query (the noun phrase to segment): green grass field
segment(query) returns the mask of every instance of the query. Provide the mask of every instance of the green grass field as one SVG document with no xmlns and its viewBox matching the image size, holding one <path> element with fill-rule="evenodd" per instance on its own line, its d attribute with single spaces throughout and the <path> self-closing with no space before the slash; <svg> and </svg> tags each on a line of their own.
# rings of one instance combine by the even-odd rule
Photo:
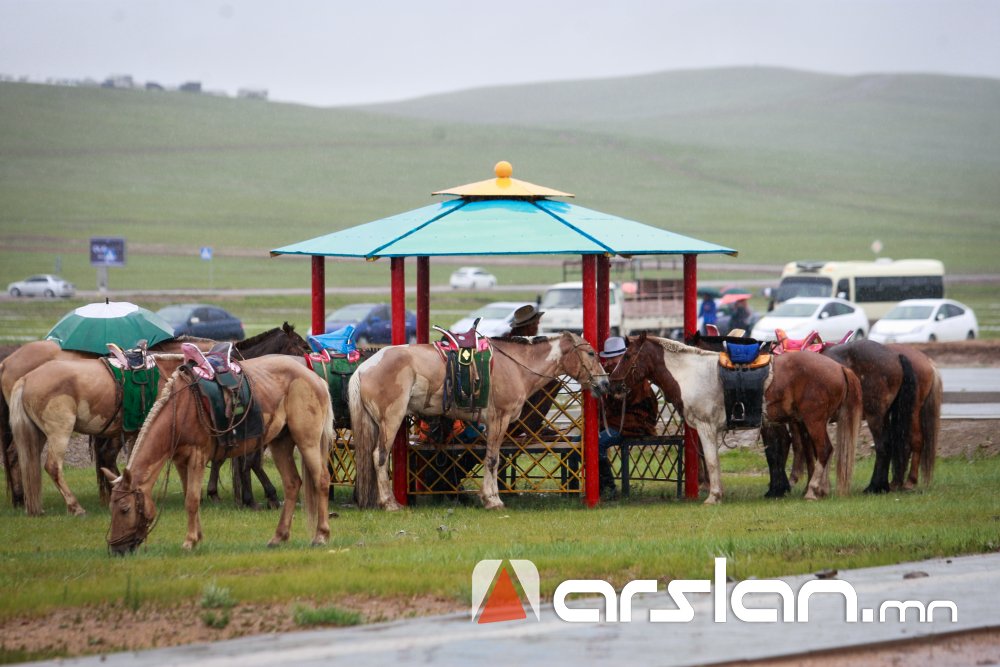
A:
<svg viewBox="0 0 1000 667">
<path fill-rule="evenodd" d="M 45 517 L 31 519 L 5 505 L 0 511 L 0 539 L 5 567 L 0 572 L 0 618 L 120 601 L 137 586 L 141 605 L 169 604 L 199 597 L 210 580 L 230 592 L 235 602 L 295 600 L 329 604 L 342 595 L 393 596 L 434 595 L 454 598 L 457 607 L 468 602 L 471 568 L 483 558 L 529 558 L 540 568 L 543 596 L 566 578 L 602 578 L 620 586 L 633 578 L 706 578 L 711 572 L 713 556 L 727 556 L 730 574 L 739 579 L 803 573 L 826 568 L 851 568 L 994 550 L 1000 546 L 996 487 L 1000 480 L 1000 461 L 996 458 L 958 458 L 941 460 L 932 489 L 874 497 L 859 494 L 871 472 L 871 458 L 859 463 L 851 496 L 810 503 L 801 499 L 801 485 L 794 497 L 776 501 L 764 499 L 766 465 L 760 452 L 738 451 L 723 456 L 726 499 L 721 506 L 709 507 L 670 498 L 671 490 L 651 483 L 638 487 L 633 498 L 586 510 L 577 498 L 507 497 L 507 509 L 491 513 L 476 507 L 424 503 L 396 514 L 342 507 L 348 496 L 339 490 L 329 546 L 309 548 L 311 534 L 299 509 L 291 543 L 273 551 L 265 547 L 277 521 L 276 512 L 246 512 L 226 506 L 203 508 L 204 542 L 191 554 L 180 550 L 186 519 L 175 473 L 164 501 L 159 503 L 160 520 L 145 546 L 128 558 L 109 558 L 103 539 L 109 523 L 107 511 L 98 505 L 92 469 L 70 469 L 69 481 L 89 513 L 83 518 L 66 516 L 62 500 L 46 480 Z"/>
</svg>

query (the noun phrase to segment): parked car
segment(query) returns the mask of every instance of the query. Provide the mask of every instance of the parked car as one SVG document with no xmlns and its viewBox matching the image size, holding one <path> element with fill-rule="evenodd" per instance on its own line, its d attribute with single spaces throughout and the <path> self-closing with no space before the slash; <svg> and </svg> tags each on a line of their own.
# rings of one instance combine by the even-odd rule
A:
<svg viewBox="0 0 1000 667">
<path fill-rule="evenodd" d="M 867 316 L 862 308 L 856 304 L 837 298 L 811 297 L 796 297 L 783 302 L 759 320 L 752 330 L 751 336 L 760 340 L 776 340 L 775 329 L 782 329 L 791 339 L 801 339 L 813 331 L 817 331 L 824 341 L 839 341 L 849 332 L 856 332 L 856 338 L 866 337 L 869 325 Z"/>
<path fill-rule="evenodd" d="M 449 283 L 453 289 L 491 289 L 496 286 L 497 280 L 495 276 L 478 267 L 462 267 L 452 273 Z"/>
<path fill-rule="evenodd" d="M 243 340 L 245 336 L 243 325 L 239 319 L 225 310 L 216 306 L 204 304 L 183 304 L 168 306 L 161 309 L 156 312 L 173 327 L 175 336 L 185 335 L 220 340 Z"/>
<path fill-rule="evenodd" d="M 356 329 L 356 341 L 359 347 L 371 344 L 390 344 L 392 339 L 392 332 L 391 309 L 389 304 L 361 303 L 344 306 L 331 314 L 325 323 L 325 332 L 328 333 L 352 324 Z M 416 342 L 416 315 L 407 309 L 405 328 L 407 342 Z"/>
<path fill-rule="evenodd" d="M 10 283 L 7 288 L 8 293 L 13 297 L 27 296 L 64 297 L 72 297 L 75 293 L 74 285 L 62 279 L 58 276 L 49 274 L 42 274 L 28 277 L 24 280 Z"/>
<path fill-rule="evenodd" d="M 509 333 L 515 312 L 518 308 L 532 304 L 528 302 L 493 302 L 474 311 L 451 326 L 452 331 L 461 332 L 469 330 L 477 318 L 481 318 L 477 329 L 482 335 L 490 337 L 499 337 Z"/>
<path fill-rule="evenodd" d="M 979 330 L 977 319 L 972 309 L 959 302 L 947 299 L 911 299 L 900 302 L 871 328 L 870 339 L 882 343 L 896 343 L 972 340 L 978 336 Z"/>
</svg>

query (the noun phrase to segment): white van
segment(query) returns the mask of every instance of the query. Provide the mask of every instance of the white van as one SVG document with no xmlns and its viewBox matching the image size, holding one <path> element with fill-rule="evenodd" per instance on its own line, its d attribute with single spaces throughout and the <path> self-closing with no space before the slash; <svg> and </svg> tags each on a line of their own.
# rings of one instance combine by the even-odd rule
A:
<svg viewBox="0 0 1000 667">
<path fill-rule="evenodd" d="M 628 284 L 629 290 L 627 294 L 619 284 L 612 283 L 609 290 L 609 335 L 627 335 L 643 332 L 664 336 L 673 335 L 683 327 L 683 293 L 681 281 L 671 280 L 645 279 Z M 583 285 L 581 281 L 556 283 L 545 291 L 538 309 L 544 312 L 539 325 L 539 333 L 543 336 L 567 330 L 582 335 L 583 323 Z"/>
<path fill-rule="evenodd" d="M 870 321 L 877 321 L 901 300 L 917 298 L 942 298 L 944 294 L 943 278 L 945 270 L 942 262 L 930 259 L 913 259 L 897 260 L 882 259 L 875 261 L 804 261 L 790 262 L 784 267 L 779 285 L 773 297 L 776 304 L 794 297 L 838 297 L 858 304 L 863 307 Z"/>
</svg>

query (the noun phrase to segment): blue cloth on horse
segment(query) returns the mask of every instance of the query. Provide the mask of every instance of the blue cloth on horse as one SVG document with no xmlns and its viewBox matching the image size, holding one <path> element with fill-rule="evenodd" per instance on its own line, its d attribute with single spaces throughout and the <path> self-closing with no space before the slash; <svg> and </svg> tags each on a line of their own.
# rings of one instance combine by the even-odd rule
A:
<svg viewBox="0 0 1000 667">
<path fill-rule="evenodd" d="M 742 364 L 751 363 L 757 358 L 760 348 L 760 342 L 755 342 L 746 344 L 742 344 L 727 342 L 727 351 L 732 362 Z"/>
<path fill-rule="evenodd" d="M 356 330 L 353 325 L 348 325 L 330 333 L 311 336 L 308 337 L 308 342 L 315 352 L 321 352 L 324 348 L 338 354 L 347 354 L 357 349 L 354 335 Z"/>
</svg>

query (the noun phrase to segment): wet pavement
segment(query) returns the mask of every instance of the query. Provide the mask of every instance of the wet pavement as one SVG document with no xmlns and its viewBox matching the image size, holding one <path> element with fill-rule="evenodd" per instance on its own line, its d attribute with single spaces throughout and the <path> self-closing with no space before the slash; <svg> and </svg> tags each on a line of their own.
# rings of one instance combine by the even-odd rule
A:
<svg viewBox="0 0 1000 667">
<path fill-rule="evenodd" d="M 690 665 L 769 658 L 835 648 L 853 647 L 1000 626 L 1000 607 L 996 593 L 1000 588 L 1000 553 L 842 571 L 825 580 L 850 584 L 857 596 L 857 605 L 848 605 L 840 593 L 804 595 L 803 584 L 820 580 L 814 575 L 783 578 L 797 621 L 751 623 L 736 617 L 740 598 L 730 582 L 720 600 L 715 593 L 687 594 L 694 616 L 690 622 L 650 622 L 650 609 L 676 609 L 661 585 L 658 593 L 638 594 L 632 599 L 632 622 L 571 623 L 558 618 L 551 604 L 542 607 L 539 621 L 529 610 L 527 619 L 477 625 L 464 613 L 350 628 L 261 636 L 214 643 L 34 664 L 148 667 L 167 665 L 219 667 L 249 667 L 280 664 L 286 667 L 336 664 L 462 667 L 487 661 L 513 665 L 591 664 Z M 780 609 L 777 593 L 752 593 L 742 598 L 746 610 Z M 887 606 L 885 621 L 880 621 L 880 608 L 888 601 L 912 602 L 902 623 L 896 608 Z M 571 606 L 604 609 L 602 599 L 576 600 Z M 918 621 L 920 607 L 926 611 L 936 601 L 931 621 Z M 772 587 L 770 581 L 749 580 L 738 585 Z M 718 607 L 726 610 L 726 622 L 714 620 Z M 857 622 L 846 621 L 847 610 L 857 610 Z M 953 623 L 948 603 L 954 603 L 958 616 Z M 802 602 L 805 597 L 808 620 L 802 622 Z"/>
</svg>

